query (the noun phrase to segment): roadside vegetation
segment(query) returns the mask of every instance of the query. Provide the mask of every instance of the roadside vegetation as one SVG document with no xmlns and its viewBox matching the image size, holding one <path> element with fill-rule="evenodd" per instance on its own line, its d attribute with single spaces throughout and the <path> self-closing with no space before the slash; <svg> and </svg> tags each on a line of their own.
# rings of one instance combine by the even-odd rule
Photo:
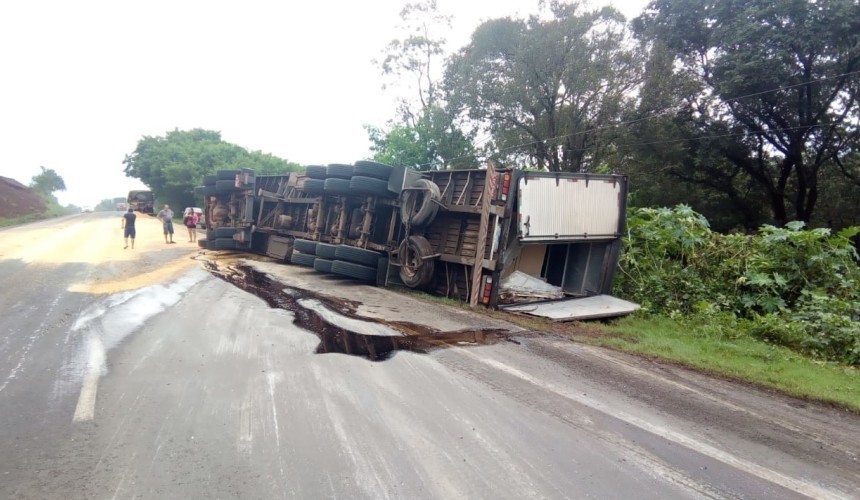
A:
<svg viewBox="0 0 860 500">
<path fill-rule="evenodd" d="M 722 234 L 711 230 L 706 219 L 685 205 L 670 209 L 634 209 L 628 219 L 628 232 L 616 282 L 616 294 L 642 304 L 642 309 L 635 317 L 622 320 L 607 330 L 619 335 L 601 340 L 604 345 L 676 361 L 705 370 L 780 389 L 795 395 L 840 403 L 860 410 L 860 267 L 853 240 L 860 232 L 860 228 L 850 227 L 835 232 L 825 228 L 807 229 L 802 222 L 791 222 L 782 228 L 766 225 L 753 234 Z"/>
<path fill-rule="evenodd" d="M 0 227 L 7 227 L 60 216 L 76 212 L 78 207 L 68 206 L 63 208 L 52 193 L 65 190 L 65 183 L 61 176 L 54 170 L 41 167 L 41 172 L 33 177 L 28 187 L 12 179 L 0 177 Z"/>
<path fill-rule="evenodd" d="M 67 207 L 61 206 L 54 196 L 49 196 L 44 199 L 46 209 L 42 212 L 27 213 L 29 214 L 7 217 L 0 217 L 0 227 L 7 227 L 66 215 L 77 212 L 77 207 Z"/>
<path fill-rule="evenodd" d="M 860 271 L 857 252 L 852 242 L 860 228 L 850 227 L 834 232 L 827 228 L 805 229 L 802 222 L 792 222 L 781 228 L 765 225 L 756 234 L 723 234 L 711 231 L 705 218 L 688 207 L 680 206 L 673 209 L 636 209 L 628 219 L 628 232 L 616 282 L 616 293 L 642 304 L 644 314 L 691 322 L 710 336 L 727 340 L 747 338 L 785 347 L 814 359 L 856 366 L 860 364 Z"/>
<path fill-rule="evenodd" d="M 424 299 L 475 312 L 516 324 L 530 331 L 552 334 L 586 344 L 604 347 L 681 366 L 712 375 L 782 392 L 802 399 L 833 404 L 860 413 L 860 369 L 856 366 L 816 359 L 785 347 L 744 335 L 725 336 L 720 325 L 715 325 L 708 317 L 658 315 L 640 312 L 628 317 L 600 322 L 556 322 L 543 318 L 512 314 L 480 308 L 472 309 L 463 302 L 416 292 L 406 292 Z"/>
<path fill-rule="evenodd" d="M 544 319 L 487 311 L 491 314 L 530 329 L 564 336 L 583 343 L 598 345 L 675 363 L 700 371 L 777 390 L 809 400 L 833 403 L 860 412 L 860 270 L 857 252 L 852 242 L 860 228 L 850 227 L 835 233 L 828 229 L 805 229 L 802 223 L 788 223 L 784 229 L 765 225 L 755 234 L 723 234 L 711 231 L 705 218 L 684 205 L 669 209 L 633 209 L 628 219 L 628 229 L 614 294 L 641 304 L 642 309 L 630 317 L 603 323 L 557 323 Z"/>
<path fill-rule="evenodd" d="M 793 222 L 782 228 L 764 225 L 754 234 L 722 234 L 711 230 L 706 219 L 685 205 L 672 208 L 630 210 L 624 250 L 616 279 L 615 295 L 640 303 L 643 308 L 633 316 L 605 323 L 556 323 L 549 320 L 490 311 L 486 313 L 533 330 L 565 336 L 575 340 L 660 359 L 724 377 L 774 389 L 805 399 L 835 403 L 860 412 L 860 270 L 857 251 L 851 238 L 857 238 L 860 228 L 850 227 L 837 232 L 826 229 L 806 229 L 803 223 Z"/>
<path fill-rule="evenodd" d="M 674 318 L 641 314 L 595 327 L 601 334 L 582 335 L 572 328 L 571 334 L 576 340 L 675 363 L 707 373 L 781 391 L 803 399 L 832 403 L 860 412 L 860 371 L 857 367 L 815 359 L 779 345 L 761 341 L 750 335 L 726 335 L 722 326 L 702 317 Z"/>
<path fill-rule="evenodd" d="M 182 130 L 177 129 L 160 136 L 145 136 L 139 140 L 134 151 L 123 160 L 125 174 L 129 177 L 138 178 L 154 192 L 157 206 L 168 203 L 178 212 L 185 207 L 198 206 L 202 201 L 194 195 L 194 187 L 204 184 L 204 176 L 214 174 L 219 170 L 246 168 L 253 169 L 259 175 L 282 174 L 302 170 L 300 165 L 260 151 L 250 151 L 240 146 L 223 141 L 220 132 L 202 129 Z"/>
</svg>

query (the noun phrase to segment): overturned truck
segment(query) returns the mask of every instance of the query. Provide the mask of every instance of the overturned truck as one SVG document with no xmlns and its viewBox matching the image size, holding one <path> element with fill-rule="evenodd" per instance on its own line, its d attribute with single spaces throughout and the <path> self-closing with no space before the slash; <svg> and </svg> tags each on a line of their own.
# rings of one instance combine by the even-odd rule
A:
<svg viewBox="0 0 860 500">
<path fill-rule="evenodd" d="M 221 171 L 196 190 L 205 200 L 206 219 L 211 224 L 201 246 L 214 250 L 235 249 L 257 252 L 288 263 L 310 267 L 317 271 L 387 286 L 403 286 L 494 308 L 502 308 L 564 320 L 611 316 L 631 312 L 636 305 L 609 297 L 619 256 L 624 229 L 628 178 L 621 175 L 537 172 L 495 167 L 492 163 L 480 170 L 445 170 L 422 172 L 361 160 L 352 165 L 309 166 L 304 173 L 262 176 L 246 169 Z"/>
</svg>

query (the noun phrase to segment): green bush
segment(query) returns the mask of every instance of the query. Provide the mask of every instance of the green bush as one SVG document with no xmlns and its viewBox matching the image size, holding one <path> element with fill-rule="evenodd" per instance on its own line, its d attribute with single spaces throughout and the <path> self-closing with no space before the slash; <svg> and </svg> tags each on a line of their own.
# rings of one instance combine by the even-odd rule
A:
<svg viewBox="0 0 860 500">
<path fill-rule="evenodd" d="M 848 228 L 833 235 L 829 229 L 804 229 L 804 223 L 794 222 L 783 228 L 763 226 L 756 235 L 733 234 L 725 235 L 711 231 L 705 218 L 684 205 L 669 209 L 636 209 L 628 216 L 628 231 L 615 292 L 641 304 L 646 313 L 701 320 L 703 316 L 717 320 L 715 328 L 727 337 L 748 334 L 765 341 L 780 344 L 817 357 L 852 364 L 860 364 L 860 270 L 857 253 L 851 241 L 860 228 Z"/>
</svg>

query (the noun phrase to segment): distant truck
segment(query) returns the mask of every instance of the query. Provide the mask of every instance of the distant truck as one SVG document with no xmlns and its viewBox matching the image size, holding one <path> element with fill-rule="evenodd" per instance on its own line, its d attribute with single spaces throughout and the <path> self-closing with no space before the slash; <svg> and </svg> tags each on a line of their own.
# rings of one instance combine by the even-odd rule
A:
<svg viewBox="0 0 860 500">
<path fill-rule="evenodd" d="M 637 306 L 610 296 L 624 232 L 628 178 L 622 175 L 536 172 L 494 167 L 492 163 L 480 170 L 444 170 L 421 172 L 364 161 L 349 165 L 309 166 L 304 174 L 256 176 L 252 170 L 220 171 L 214 183 L 196 189 L 205 199 L 204 210 L 210 224 L 206 239 L 199 244 L 210 249 L 244 249 L 327 273 L 387 286 L 399 285 L 494 308 L 502 308 L 562 320 L 613 316 L 632 312 Z"/>
<path fill-rule="evenodd" d="M 152 191 L 144 190 L 131 190 L 128 195 L 127 201 L 130 208 L 141 213 L 152 214 L 154 213 L 154 196 Z"/>
</svg>

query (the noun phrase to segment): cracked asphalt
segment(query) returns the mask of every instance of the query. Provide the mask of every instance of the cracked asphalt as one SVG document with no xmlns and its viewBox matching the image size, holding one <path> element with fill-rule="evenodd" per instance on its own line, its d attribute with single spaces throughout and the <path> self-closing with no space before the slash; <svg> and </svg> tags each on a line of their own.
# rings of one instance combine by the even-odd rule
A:
<svg viewBox="0 0 860 500">
<path fill-rule="evenodd" d="M 272 307 L 270 301 L 209 273 L 193 244 L 164 245 L 157 220 L 141 217 L 135 252 L 122 249 L 119 213 L 77 215 L 0 231 L 0 455 L 0 498 L 262 498 L 857 498 L 860 481 L 860 418 L 854 414 L 725 381 L 679 368 L 553 337 L 531 334 L 503 322 L 384 290 L 340 281 L 303 268 L 226 256 L 203 255 L 209 259 L 247 266 L 298 296 L 291 307 Z M 461 333 L 454 342 L 392 351 L 377 360 L 328 348 L 322 330 L 393 334 L 390 329 L 412 333 L 423 328 L 423 334 Z M 473 334 L 483 330 L 496 332 L 491 338 Z"/>
</svg>

